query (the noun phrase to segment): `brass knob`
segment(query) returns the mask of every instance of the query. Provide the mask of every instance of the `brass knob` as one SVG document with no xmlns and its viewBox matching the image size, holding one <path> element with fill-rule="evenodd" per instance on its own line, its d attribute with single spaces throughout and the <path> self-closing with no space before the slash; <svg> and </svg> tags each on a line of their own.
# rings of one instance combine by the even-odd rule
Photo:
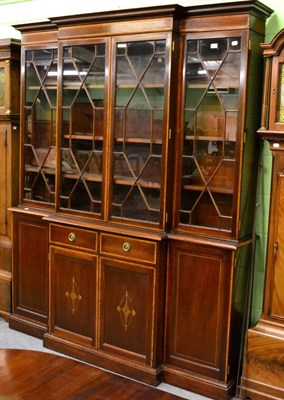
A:
<svg viewBox="0 0 284 400">
<path fill-rule="evenodd" d="M 123 251 L 128 252 L 130 251 L 131 247 L 130 243 L 126 242 L 125 242 L 122 247 L 123 247 Z"/>
<path fill-rule="evenodd" d="M 69 232 L 68 239 L 70 242 L 74 242 L 76 240 L 76 236 L 75 233 L 71 232 L 70 234 Z"/>
</svg>

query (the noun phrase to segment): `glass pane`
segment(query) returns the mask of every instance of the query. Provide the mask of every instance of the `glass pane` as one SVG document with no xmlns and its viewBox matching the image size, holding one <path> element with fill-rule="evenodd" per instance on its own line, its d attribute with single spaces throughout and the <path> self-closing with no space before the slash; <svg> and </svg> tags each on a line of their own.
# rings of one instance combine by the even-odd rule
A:
<svg viewBox="0 0 284 400">
<path fill-rule="evenodd" d="M 58 55 L 56 49 L 46 49 L 42 50 L 30 50 L 26 52 L 25 73 L 25 91 L 24 112 L 23 116 L 25 129 L 23 135 L 24 155 L 23 159 L 24 165 L 24 198 L 28 200 L 53 204 L 55 203 L 55 179 L 56 157 L 55 153 L 56 133 L 56 115 L 57 71 Z"/>
<path fill-rule="evenodd" d="M 186 68 L 186 83 L 184 117 L 184 139 L 182 157 L 182 173 L 180 207 L 180 224 L 202 226 L 209 228 L 230 231 L 233 217 L 232 208 L 236 169 L 236 148 L 239 113 L 239 101 L 241 42 L 240 38 L 215 38 L 209 39 L 188 40 L 186 47 L 187 51 L 185 56 Z"/>
<path fill-rule="evenodd" d="M 160 217 L 161 178 L 162 162 L 162 150 L 165 91 L 166 67 L 165 68 L 166 46 L 166 40 L 131 42 L 118 43 L 116 49 L 116 87 L 114 132 L 113 173 L 113 195 L 111 213 L 113 217 L 131 219 L 154 223 L 159 223 Z"/>
<path fill-rule="evenodd" d="M 277 117 L 277 121 L 281 122 L 282 124 L 284 121 L 284 65 L 282 64 L 280 64 L 279 73 L 279 95 L 278 102 Z"/>
<path fill-rule="evenodd" d="M 66 46 L 63 50 L 63 98 L 62 121 L 61 161 L 60 196 L 60 207 L 66 209 L 87 212 L 100 216 L 102 211 L 102 157 L 103 151 L 105 92 L 105 44 L 91 44 L 93 45 Z"/>
</svg>

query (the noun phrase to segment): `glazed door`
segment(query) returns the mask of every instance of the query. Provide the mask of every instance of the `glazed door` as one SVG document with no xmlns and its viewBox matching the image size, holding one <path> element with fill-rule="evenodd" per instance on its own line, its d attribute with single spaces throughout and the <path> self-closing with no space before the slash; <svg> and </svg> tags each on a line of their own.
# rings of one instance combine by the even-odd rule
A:
<svg viewBox="0 0 284 400">
<path fill-rule="evenodd" d="M 201 228 L 214 230 L 214 235 L 235 230 L 235 222 L 238 179 L 240 171 L 241 129 L 242 108 L 244 103 L 241 77 L 244 63 L 243 41 L 241 36 L 227 37 L 213 37 L 195 38 L 191 35 L 185 42 L 184 62 L 185 70 L 183 89 L 183 116 L 181 124 L 183 133 L 181 147 L 181 176 L 176 178 L 180 183 L 180 194 L 178 207 L 177 222 L 180 228 L 194 231 Z"/>
<path fill-rule="evenodd" d="M 170 40 L 164 36 L 146 39 L 144 35 L 131 40 L 124 38 L 117 38 L 113 49 L 115 56 L 115 78 L 113 88 L 113 117 L 114 121 L 113 130 L 112 169 L 110 203 L 109 211 L 110 219 L 115 219 L 121 222 L 159 225 L 164 223 L 163 202 L 165 189 L 163 175 L 165 169 L 168 108 L 168 91 L 169 71 L 167 67 L 169 60 Z"/>
<path fill-rule="evenodd" d="M 24 202 L 43 203 L 47 206 L 54 206 L 55 200 L 56 145 L 56 113 L 57 91 L 57 70 L 58 54 L 57 49 L 43 48 L 45 49 L 25 50 L 25 73 L 23 81 L 24 88 L 23 93 L 24 93 L 22 109 L 23 115 L 23 124 L 22 128 L 23 132 L 22 145 L 23 156 L 22 197 Z"/>
<path fill-rule="evenodd" d="M 108 48 L 106 42 L 98 40 L 94 43 L 89 41 L 82 44 L 71 44 L 61 47 L 63 70 L 60 85 L 61 94 L 60 99 L 61 104 L 60 111 L 60 153 L 61 165 L 60 176 L 59 205 L 60 209 L 69 212 L 80 211 L 99 218 L 103 215 L 103 187 L 104 177 L 103 168 L 105 141 L 105 117 L 107 106 L 106 85 L 107 72 L 106 64 Z"/>
</svg>

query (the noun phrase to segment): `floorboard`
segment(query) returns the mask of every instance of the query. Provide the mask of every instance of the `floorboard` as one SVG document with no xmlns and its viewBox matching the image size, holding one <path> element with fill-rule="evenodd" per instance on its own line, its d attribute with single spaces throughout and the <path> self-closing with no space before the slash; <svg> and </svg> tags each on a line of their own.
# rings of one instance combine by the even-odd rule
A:
<svg viewBox="0 0 284 400">
<path fill-rule="evenodd" d="M 68 358 L 42 352 L 25 350 L 16 350 L 0 350 L 0 399 L 11 400 L 81 400 L 85 399 L 108 400 L 180 400 L 180 397 L 159 390 L 140 383 L 108 372 Z"/>
</svg>

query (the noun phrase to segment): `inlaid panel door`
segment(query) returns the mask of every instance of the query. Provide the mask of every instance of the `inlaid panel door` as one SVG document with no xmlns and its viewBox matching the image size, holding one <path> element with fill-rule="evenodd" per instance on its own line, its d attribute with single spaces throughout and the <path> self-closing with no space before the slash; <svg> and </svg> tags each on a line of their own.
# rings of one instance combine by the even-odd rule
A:
<svg viewBox="0 0 284 400">
<path fill-rule="evenodd" d="M 51 289 L 52 293 L 51 302 L 51 332 L 64 338 L 68 338 L 73 341 L 83 343 L 87 345 L 92 345 L 95 337 L 96 303 L 96 290 L 97 256 L 89 253 L 55 246 L 50 246 L 51 262 Z"/>
<path fill-rule="evenodd" d="M 101 260 L 101 267 L 102 285 L 101 292 L 101 333 L 100 346 L 102 350 L 124 356 L 149 365 L 152 363 L 153 353 L 153 327 L 155 323 L 153 310 L 154 292 L 155 272 L 154 268 L 142 265 L 105 258 Z"/>
</svg>

